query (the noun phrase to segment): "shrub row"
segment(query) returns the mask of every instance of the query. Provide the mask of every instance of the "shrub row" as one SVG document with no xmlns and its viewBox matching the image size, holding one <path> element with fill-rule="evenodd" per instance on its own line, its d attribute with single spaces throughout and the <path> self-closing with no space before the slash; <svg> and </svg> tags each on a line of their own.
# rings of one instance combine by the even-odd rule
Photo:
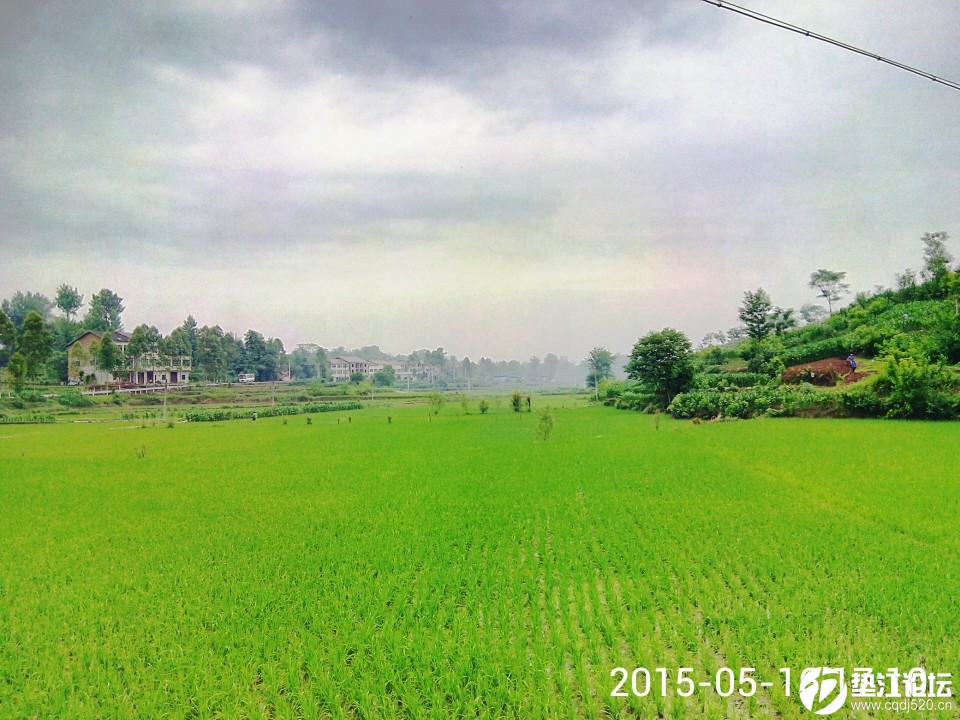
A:
<svg viewBox="0 0 960 720">
<path fill-rule="evenodd" d="M 682 419 L 699 418 L 706 419 L 720 417 L 749 418 L 764 415 L 775 417 L 788 417 L 811 409 L 836 409 L 836 395 L 808 387 L 765 386 L 735 391 L 726 391 L 707 389 L 696 390 L 676 395 L 668 409 L 675 417 Z"/>
<path fill-rule="evenodd" d="M 738 373 L 719 373 L 699 375 L 695 380 L 695 386 L 700 389 L 745 388 L 768 384 L 771 379 L 768 375 L 761 373 L 744 372 Z"/>
<path fill-rule="evenodd" d="M 852 339 L 847 335 L 821 340 L 785 350 L 781 357 L 783 364 L 787 367 L 799 364 L 813 362 L 833 357 L 844 356 L 854 351 L 859 351 L 860 349 L 851 345 Z"/>
<path fill-rule="evenodd" d="M 881 375 L 858 384 L 840 396 L 841 405 L 849 414 L 858 417 L 882 417 L 898 419 L 957 419 L 960 415 L 960 396 L 956 392 L 956 380 L 940 363 L 932 363 L 925 357 L 904 356 L 899 358 L 889 357 Z"/>
<path fill-rule="evenodd" d="M 83 395 L 79 390 L 69 390 L 60 394 L 57 399 L 60 404 L 67 407 L 88 407 L 93 405 L 94 401 L 89 397 Z"/>
<path fill-rule="evenodd" d="M 651 410 L 656 403 L 655 395 L 638 388 L 624 390 L 617 398 L 608 401 L 604 404 L 613 405 L 619 409 L 646 411 Z"/>
<path fill-rule="evenodd" d="M 363 404 L 357 401 L 346 401 L 344 402 L 328 402 L 259 408 L 239 409 L 217 409 L 192 411 L 184 413 L 184 418 L 189 422 L 204 422 L 243 419 L 250 419 L 255 415 L 259 418 L 292 415 L 307 413 L 317 413 L 356 410 L 363 409 Z"/>
<path fill-rule="evenodd" d="M 54 416 L 50 415 L 8 416 L 0 415 L 0 424 L 14 425 L 15 424 L 50 424 L 56 422 Z"/>
</svg>

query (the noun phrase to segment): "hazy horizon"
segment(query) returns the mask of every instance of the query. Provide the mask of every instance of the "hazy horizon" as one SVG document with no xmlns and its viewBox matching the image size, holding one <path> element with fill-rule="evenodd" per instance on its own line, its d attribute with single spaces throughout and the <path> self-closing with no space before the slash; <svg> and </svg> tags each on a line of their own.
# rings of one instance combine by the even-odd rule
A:
<svg viewBox="0 0 960 720">
<path fill-rule="evenodd" d="M 87 299 L 104 286 L 124 297 L 126 328 L 145 322 L 167 333 L 187 316 L 241 334 L 251 327 L 292 347 L 310 341 L 326 347 L 378 345 L 391 355 L 440 346 L 459 357 L 523 360 L 552 352 L 576 361 L 597 345 L 623 353 L 648 331 L 675 326 L 697 343 L 705 333 L 732 327 L 745 290 L 765 287 L 779 306 L 817 301 L 806 280 L 819 267 L 846 271 L 854 291 L 893 284 L 895 272 L 920 266 L 923 232 L 947 230 L 953 255 L 960 255 L 959 138 L 946 128 L 960 107 L 960 93 L 883 64 L 752 21 L 696 0 L 672 3 L 610 1 L 528 5 L 374 0 L 346 5 L 248 0 L 223 5 L 204 0 L 166 4 L 16 2 L 0 8 L 0 253 L 0 298 L 31 289 L 53 297 L 60 282 L 77 286 Z M 926 2 L 906 12 L 891 0 L 849 2 L 752 0 L 750 8 L 958 81 L 960 5 Z"/>
</svg>

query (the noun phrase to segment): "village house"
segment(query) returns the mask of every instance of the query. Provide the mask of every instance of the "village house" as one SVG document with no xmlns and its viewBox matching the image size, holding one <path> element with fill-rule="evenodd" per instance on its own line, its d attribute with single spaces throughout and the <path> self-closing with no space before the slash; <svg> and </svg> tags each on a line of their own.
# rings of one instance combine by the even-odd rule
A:
<svg viewBox="0 0 960 720">
<path fill-rule="evenodd" d="M 165 356 L 154 353 L 149 353 L 134 359 L 128 357 L 126 369 L 120 374 L 129 384 L 141 385 L 188 384 L 192 367 L 192 360 L 190 356 Z"/>
<path fill-rule="evenodd" d="M 432 380 L 434 368 L 419 362 L 411 364 L 399 361 L 387 360 L 368 361 L 357 356 L 347 355 L 338 355 L 330 358 L 330 378 L 334 383 L 349 382 L 353 373 L 360 373 L 365 378 L 370 378 L 378 371 L 391 366 L 395 371 L 397 381 L 402 382 Z"/>
<path fill-rule="evenodd" d="M 103 338 L 103 333 L 87 331 L 67 345 L 68 361 L 68 382 L 72 384 L 91 382 L 98 384 L 117 382 L 139 385 L 188 384 L 192 370 L 190 356 L 164 356 L 157 353 L 146 354 L 135 359 L 127 357 L 126 349 L 130 339 L 128 334 L 117 331 L 112 333 L 112 339 L 125 359 L 122 369 L 112 374 L 96 368 L 96 351 Z"/>
<path fill-rule="evenodd" d="M 349 382 L 352 374 L 359 373 L 366 377 L 372 374 L 370 370 L 370 362 L 359 357 L 350 355 L 338 355 L 330 358 L 330 379 L 334 382 Z"/>
</svg>

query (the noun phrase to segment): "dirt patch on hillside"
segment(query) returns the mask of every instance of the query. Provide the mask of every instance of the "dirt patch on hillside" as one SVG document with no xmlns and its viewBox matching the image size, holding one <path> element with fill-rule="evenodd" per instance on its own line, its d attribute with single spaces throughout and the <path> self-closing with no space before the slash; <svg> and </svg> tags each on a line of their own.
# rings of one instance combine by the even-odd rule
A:
<svg viewBox="0 0 960 720">
<path fill-rule="evenodd" d="M 870 374 L 859 370 L 851 372 L 846 358 L 831 358 L 814 362 L 795 365 L 787 368 L 783 375 L 783 382 L 794 384 L 802 382 L 808 382 L 812 384 L 830 386 L 835 385 L 839 379 L 845 384 L 849 384 L 862 380 Z"/>
</svg>

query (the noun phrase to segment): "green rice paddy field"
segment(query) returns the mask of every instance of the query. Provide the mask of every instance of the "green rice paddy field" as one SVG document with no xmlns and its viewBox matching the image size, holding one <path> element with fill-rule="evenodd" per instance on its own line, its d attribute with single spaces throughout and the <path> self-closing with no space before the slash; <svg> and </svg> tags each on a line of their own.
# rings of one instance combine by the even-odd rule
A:
<svg viewBox="0 0 960 720">
<path fill-rule="evenodd" d="M 695 425 L 604 408 L 559 409 L 552 438 L 536 438 L 537 412 L 460 416 L 450 405 L 430 421 L 423 405 L 318 415 L 229 422 L 146 427 L 131 422 L 0 427 L 0 718 L 377 718 L 814 717 L 796 697 L 798 673 L 807 666 L 926 668 L 960 677 L 960 424 L 780 419 Z M 750 697 L 721 697 L 712 686 L 678 698 L 676 668 L 691 667 L 694 681 L 713 680 L 719 668 L 756 667 L 754 678 L 775 683 Z M 669 692 L 613 698 L 615 668 L 670 669 Z M 784 695 L 780 667 L 793 669 L 793 693 Z M 958 717 L 954 706 L 914 717 Z M 865 717 L 846 707 L 831 717 Z"/>
</svg>

